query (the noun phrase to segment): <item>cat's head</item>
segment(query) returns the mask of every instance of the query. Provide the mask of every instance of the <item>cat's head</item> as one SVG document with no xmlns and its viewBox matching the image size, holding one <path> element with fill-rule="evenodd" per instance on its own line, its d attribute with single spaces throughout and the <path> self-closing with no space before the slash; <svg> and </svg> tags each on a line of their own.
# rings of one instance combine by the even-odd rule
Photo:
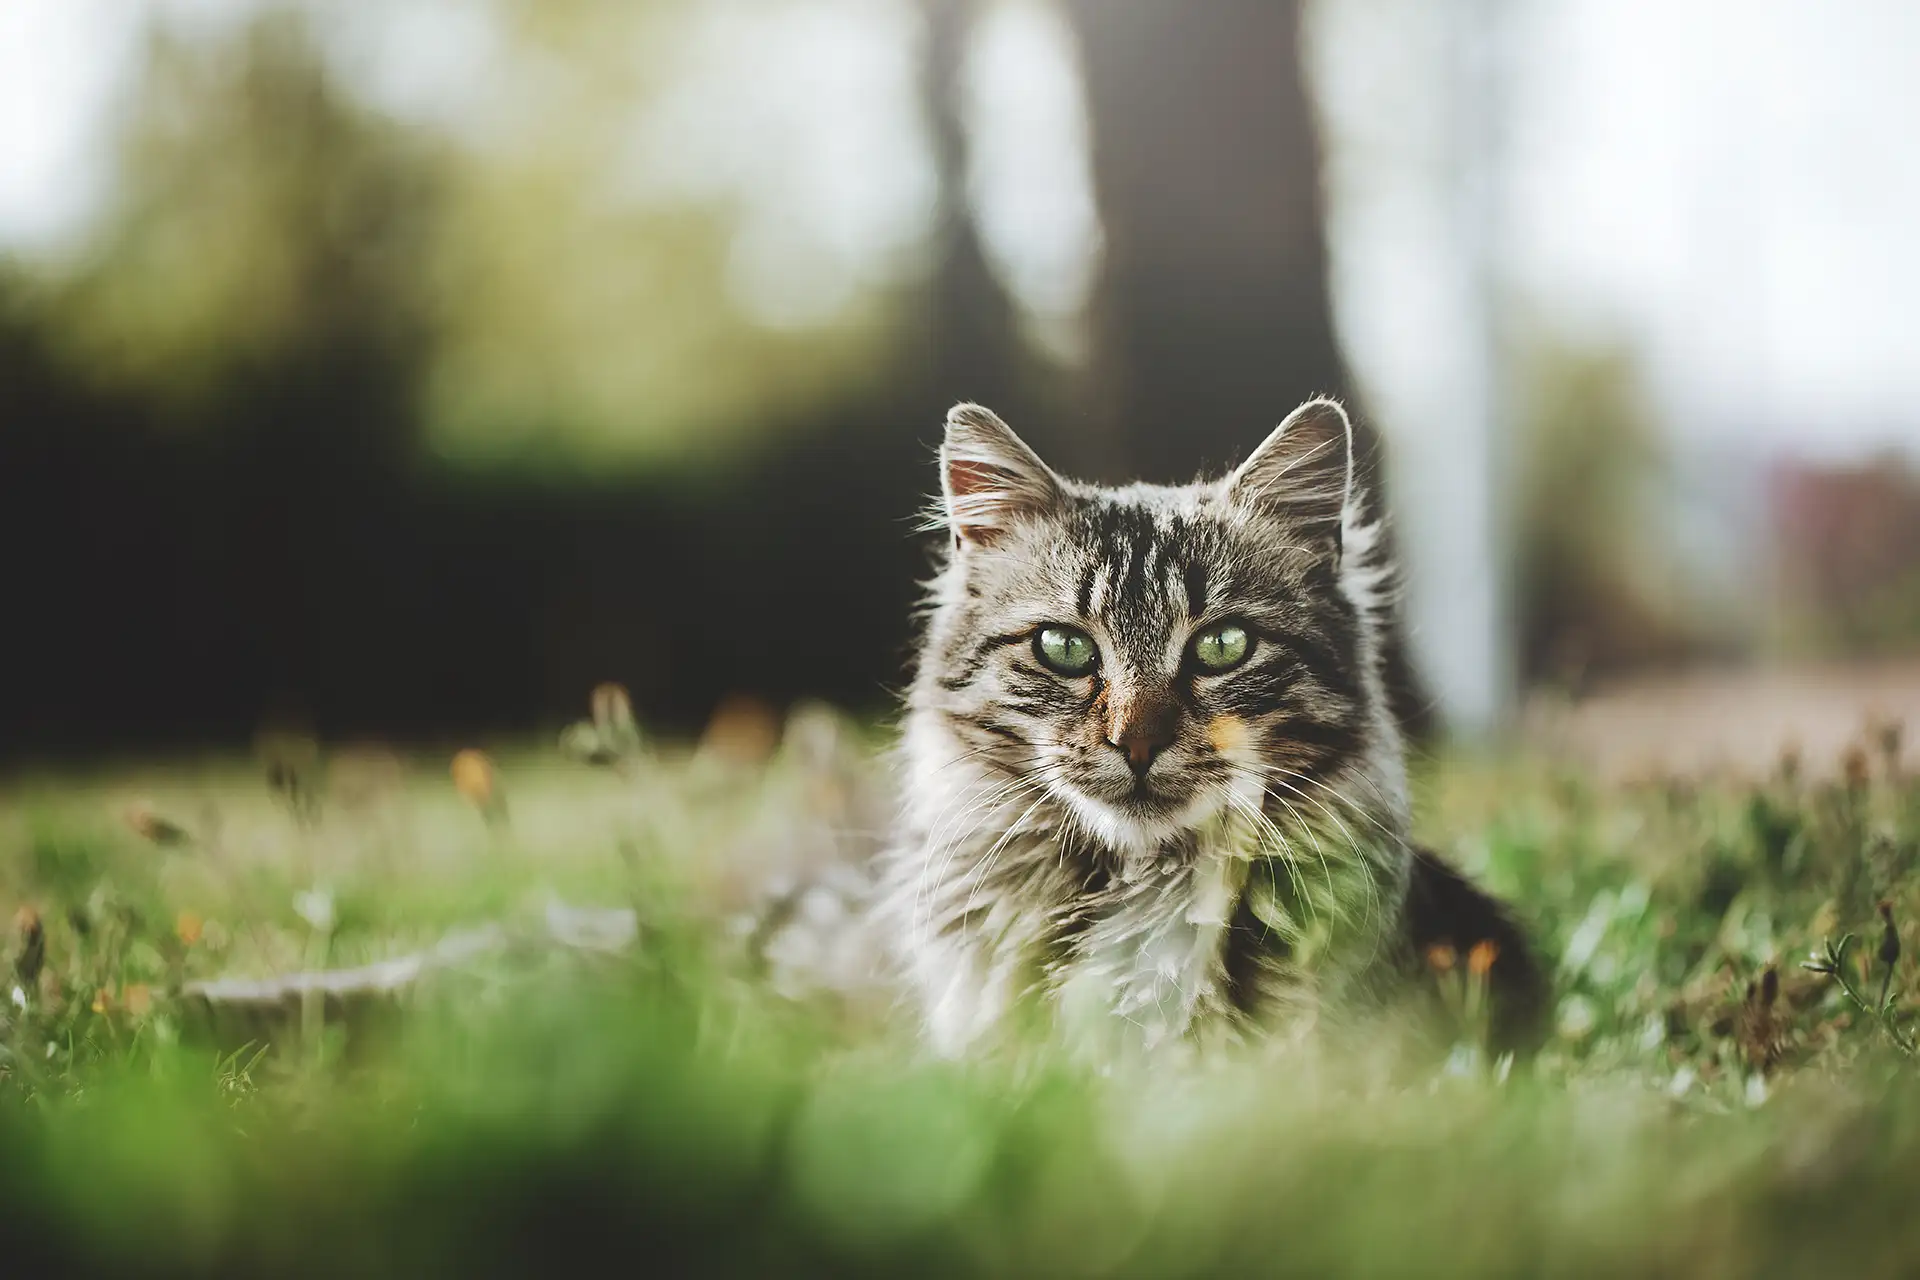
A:
<svg viewBox="0 0 1920 1280">
<path fill-rule="evenodd" d="M 1381 578 L 1373 527 L 1360 519 L 1351 424 L 1338 403 L 1322 399 L 1303 404 L 1225 478 L 1182 486 L 1097 487 L 1060 477 L 999 418 L 979 406 L 959 405 L 949 414 L 943 447 L 941 520 L 952 539 L 914 695 L 915 711 L 937 716 L 968 758 L 1029 782 L 1028 793 L 1055 801 L 1095 840 L 1123 852 L 1157 850 L 1233 807 L 1269 808 L 1272 796 L 1310 816 L 1369 760 L 1400 749 L 1377 674 L 1376 611 Z"/>
</svg>

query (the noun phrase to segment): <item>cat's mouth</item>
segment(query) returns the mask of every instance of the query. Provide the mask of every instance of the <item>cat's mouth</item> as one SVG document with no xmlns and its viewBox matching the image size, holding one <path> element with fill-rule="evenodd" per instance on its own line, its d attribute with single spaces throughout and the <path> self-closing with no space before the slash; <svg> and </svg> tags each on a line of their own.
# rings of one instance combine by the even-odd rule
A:
<svg viewBox="0 0 1920 1280">
<path fill-rule="evenodd" d="M 1118 801 L 1119 807 L 1129 811 L 1161 813 L 1180 807 L 1190 796 L 1175 797 L 1153 786 L 1143 777 L 1134 780 L 1129 789 Z"/>
<path fill-rule="evenodd" d="M 1100 791 L 1073 789 L 1072 804 L 1093 831 L 1115 848 L 1124 849 L 1150 849 L 1205 824 L 1226 801 L 1212 787 L 1198 786 L 1173 789 L 1136 779 L 1123 789 Z"/>
</svg>

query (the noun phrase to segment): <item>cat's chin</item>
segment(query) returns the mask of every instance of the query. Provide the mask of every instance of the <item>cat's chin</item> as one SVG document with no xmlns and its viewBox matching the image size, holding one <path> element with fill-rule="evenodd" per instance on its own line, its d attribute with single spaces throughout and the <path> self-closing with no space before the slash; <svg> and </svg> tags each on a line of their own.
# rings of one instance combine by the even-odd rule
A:
<svg viewBox="0 0 1920 1280">
<path fill-rule="evenodd" d="M 1215 787 L 1202 787 L 1183 801 L 1137 798 L 1110 801 L 1088 796 L 1076 789 L 1067 792 L 1068 803 L 1089 833 L 1114 852 L 1130 854 L 1151 854 L 1212 821 L 1225 809 L 1228 798 Z"/>
</svg>

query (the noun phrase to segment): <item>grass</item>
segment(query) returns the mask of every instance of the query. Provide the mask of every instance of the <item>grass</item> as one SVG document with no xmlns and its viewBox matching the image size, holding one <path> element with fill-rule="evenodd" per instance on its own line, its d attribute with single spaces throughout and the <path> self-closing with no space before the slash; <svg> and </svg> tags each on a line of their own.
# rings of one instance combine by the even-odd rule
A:
<svg viewBox="0 0 1920 1280">
<path fill-rule="evenodd" d="M 772 870 L 871 842 L 883 808 L 865 738 L 816 722 L 762 762 L 644 750 L 597 769 L 542 750 L 496 750 L 497 771 L 454 785 L 446 760 L 345 753 L 304 793 L 270 787 L 252 760 L 10 779 L 0 791 L 0 904 L 38 919 L 41 960 L 20 956 L 29 921 L 17 920 L 0 1028 L 0 1221 L 12 1274 L 500 1274 L 552 1267 L 591 1248 L 641 1268 L 724 1273 L 1483 1275 L 1906 1275 L 1919 1257 L 1920 1091 L 1909 1051 L 1920 897 L 1920 789 L 1886 739 L 1827 782 L 1782 773 L 1764 784 L 1663 781 L 1606 791 L 1535 762 L 1449 756 L 1419 772 L 1421 835 L 1518 905 L 1557 964 L 1555 1035 L 1536 1063 L 1506 1073 L 1463 1051 L 1440 1070 L 1383 1073 L 1374 1061 L 1297 1049 L 1157 1073 L 1094 1076 L 1048 1055 L 962 1066 L 929 1062 L 887 1027 L 771 1000 L 731 963 L 727 920 Z M 306 1015 L 234 1044 L 195 1020 L 184 982 L 391 956 L 475 921 L 528 919 L 549 898 L 635 909 L 641 943 L 620 957 L 511 952 L 447 975 L 406 998 L 401 1017 L 340 1027 Z"/>
</svg>

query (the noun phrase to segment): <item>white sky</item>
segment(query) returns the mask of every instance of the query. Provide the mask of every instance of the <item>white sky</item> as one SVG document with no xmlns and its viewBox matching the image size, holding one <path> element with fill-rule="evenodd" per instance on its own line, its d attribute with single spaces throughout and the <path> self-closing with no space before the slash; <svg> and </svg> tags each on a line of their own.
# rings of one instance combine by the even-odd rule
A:
<svg viewBox="0 0 1920 1280">
<path fill-rule="evenodd" d="M 1753 432 L 1813 453 L 1848 454 L 1886 442 L 1920 446 L 1920 4 L 1907 0 L 1740 0 L 1554 0 L 1513 5 L 1525 58 L 1515 78 L 1509 137 L 1512 275 L 1557 312 L 1635 333 L 1652 355 L 1677 422 L 1707 436 Z"/>
<path fill-rule="evenodd" d="M 1674 429 L 1701 442 L 1736 438 L 1834 457 L 1894 444 L 1920 451 L 1920 5 L 1910 0 L 1479 0 L 1510 21 L 1515 73 L 1503 115 L 1507 148 L 1493 255 L 1504 280 L 1556 323 L 1632 338 L 1649 356 Z M 726 185 L 776 172 L 780 218 L 749 223 L 739 265 L 747 289 L 797 235 L 845 259 L 870 242 L 895 257 L 929 195 L 926 165 L 912 156 L 912 29 L 902 0 L 816 0 L 785 5 L 771 40 L 722 40 L 700 54 L 719 68 L 729 47 L 769 74 L 748 75 L 763 88 L 730 101 L 770 127 L 726 130 L 727 92 L 678 101 L 680 122 L 708 120 Z M 251 0 L 5 0 L 0 5 L 0 250 L 47 251 L 74 243 L 111 187 L 103 144 L 140 44 L 139 14 L 219 25 L 247 12 Z M 981 133 L 972 183 L 990 253 L 1037 314 L 1057 314 L 1082 298 L 1099 245 L 1084 173 L 1084 119 L 1057 74 L 1071 48 L 1040 0 L 1001 0 L 968 72 L 970 114 Z M 384 28 L 361 17 L 337 23 L 332 52 L 357 69 L 369 100 L 418 119 L 469 95 L 488 51 L 482 6 L 395 0 Z M 1337 252 L 1363 268 L 1335 272 L 1344 331 L 1360 365 L 1388 371 L 1417 359 L 1422 336 L 1393 265 L 1420 226 L 1366 211 L 1367 182 L 1350 182 L 1333 233 Z M 1322 58 L 1323 92 L 1385 133 L 1418 140 L 1418 81 L 1394 82 L 1413 28 L 1402 0 L 1318 0 L 1349 13 L 1355 46 Z M 739 28 L 753 5 L 714 3 L 716 34 Z M 369 10 L 310 2 L 332 16 Z M 752 150 L 761 136 L 781 139 L 763 155 Z"/>
</svg>

